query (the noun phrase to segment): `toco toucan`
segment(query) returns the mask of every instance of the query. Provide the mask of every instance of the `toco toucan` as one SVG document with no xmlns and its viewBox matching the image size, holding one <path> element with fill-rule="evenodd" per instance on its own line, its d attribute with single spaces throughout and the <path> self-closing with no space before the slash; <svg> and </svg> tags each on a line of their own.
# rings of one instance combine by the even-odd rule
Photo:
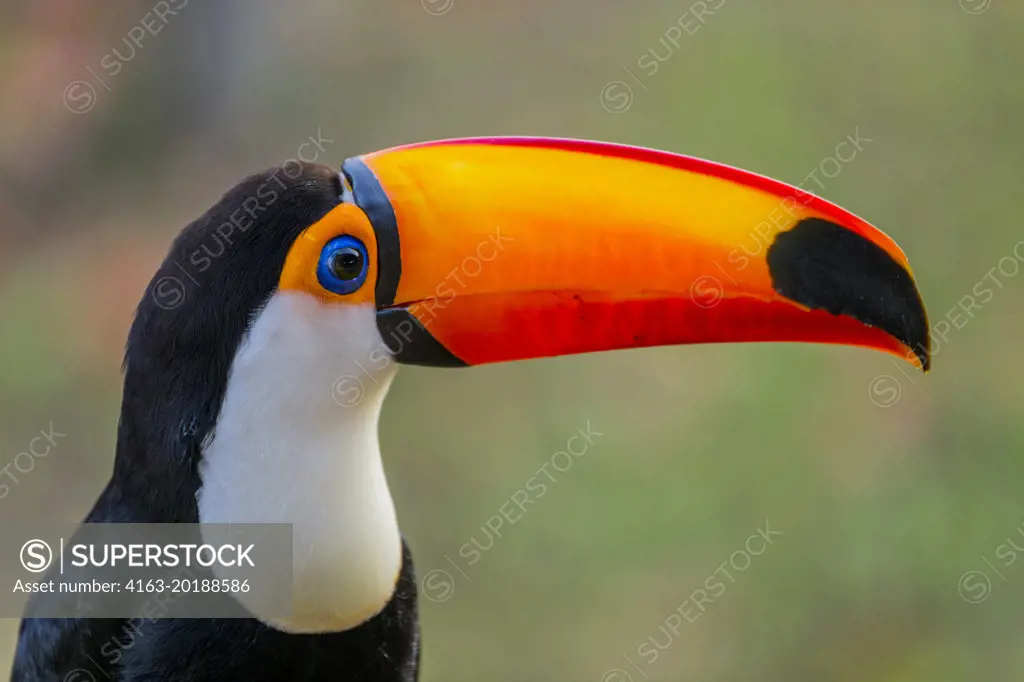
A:
<svg viewBox="0 0 1024 682">
<path fill-rule="evenodd" d="M 477 138 L 412 144 L 347 159 L 339 170 L 295 161 L 245 178 L 177 237 L 138 307 L 127 342 L 123 396 L 112 476 L 86 522 L 159 523 L 291 523 L 294 579 L 291 615 L 264 612 L 239 595 L 251 619 L 157 619 L 114 659 L 99 650 L 125 626 L 116 619 L 24 619 L 12 679 L 21 682 L 59 681 L 75 670 L 100 681 L 214 681 L 415 680 L 420 655 L 415 586 L 410 552 L 401 534 L 381 461 L 377 419 L 399 363 L 451 367 L 624 348 L 709 342 L 796 341 L 860 345 L 894 353 L 927 370 L 930 326 L 906 258 L 894 241 L 855 215 L 794 187 L 735 168 L 660 151 L 579 140 L 531 138 Z"/>
</svg>

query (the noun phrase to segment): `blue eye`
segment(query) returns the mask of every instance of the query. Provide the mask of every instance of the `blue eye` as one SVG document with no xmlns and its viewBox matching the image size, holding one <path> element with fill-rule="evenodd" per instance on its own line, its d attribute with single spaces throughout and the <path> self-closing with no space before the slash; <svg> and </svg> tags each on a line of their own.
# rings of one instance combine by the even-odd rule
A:
<svg viewBox="0 0 1024 682">
<path fill-rule="evenodd" d="M 360 240 L 348 235 L 343 235 L 330 240 L 322 249 L 317 268 L 317 277 L 319 282 L 325 289 L 341 295 L 351 294 L 360 288 L 365 281 L 368 270 L 368 259 L 366 247 Z"/>
</svg>

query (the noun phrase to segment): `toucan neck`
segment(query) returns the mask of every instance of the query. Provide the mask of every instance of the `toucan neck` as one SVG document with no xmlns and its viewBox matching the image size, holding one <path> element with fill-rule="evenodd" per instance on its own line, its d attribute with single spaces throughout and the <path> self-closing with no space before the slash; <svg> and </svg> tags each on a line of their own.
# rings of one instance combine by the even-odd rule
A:
<svg viewBox="0 0 1024 682">
<path fill-rule="evenodd" d="M 376 334 L 372 313 L 357 306 L 339 306 L 324 316 L 322 306 L 298 296 L 274 296 L 235 356 L 213 438 L 205 445 L 199 472 L 203 483 L 197 496 L 200 522 L 285 523 L 293 526 L 294 574 L 294 611 L 290 619 L 264 618 L 269 624 L 291 632 L 341 631 L 354 627 L 380 611 L 392 596 L 401 566 L 401 539 L 381 457 L 377 429 L 382 404 L 395 371 L 392 364 L 362 378 L 359 400 L 342 405 L 332 393 L 338 376 L 353 376 L 366 340 L 359 338 L 367 329 Z M 355 355 L 339 357 L 339 347 Z"/>
</svg>

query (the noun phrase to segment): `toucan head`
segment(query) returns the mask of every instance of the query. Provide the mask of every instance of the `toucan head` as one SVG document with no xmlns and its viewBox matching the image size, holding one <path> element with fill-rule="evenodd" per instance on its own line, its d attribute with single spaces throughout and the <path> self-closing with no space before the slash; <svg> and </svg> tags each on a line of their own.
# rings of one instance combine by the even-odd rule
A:
<svg viewBox="0 0 1024 682">
<path fill-rule="evenodd" d="M 889 237 L 863 220 L 823 199 L 776 181 L 729 167 L 659 151 L 585 141 L 529 138 L 485 138 L 415 144 L 349 158 L 339 169 L 296 163 L 249 177 L 182 233 L 148 289 L 130 334 L 118 464 L 125 479 L 145 487 L 146 504 L 180 520 L 294 523 L 297 560 L 306 560 L 303 585 L 321 585 L 297 598 L 299 616 L 281 626 L 298 632 L 347 627 L 377 612 L 393 591 L 401 543 L 378 455 L 377 414 L 397 363 L 452 367 L 634 347 L 713 342 L 794 341 L 855 345 L 887 351 L 928 369 L 930 327 L 905 254 Z M 130 450 L 171 452 L 149 479 L 131 471 Z M 327 531 L 324 526 L 345 517 L 352 522 Z M 183 480 L 181 461 L 197 463 Z M 161 475 L 166 498 L 151 489 Z M 192 491 L 191 502 L 181 502 L 180 490 Z M 338 455 L 337 449 L 373 455 Z"/>
</svg>

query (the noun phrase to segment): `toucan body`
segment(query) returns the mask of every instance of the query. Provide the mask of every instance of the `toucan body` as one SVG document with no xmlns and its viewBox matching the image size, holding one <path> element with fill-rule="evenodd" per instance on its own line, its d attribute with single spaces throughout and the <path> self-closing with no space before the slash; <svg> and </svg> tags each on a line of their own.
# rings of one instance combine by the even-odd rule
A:
<svg viewBox="0 0 1024 682">
<path fill-rule="evenodd" d="M 339 170 L 307 163 L 276 168 L 248 177 L 181 233 L 145 293 L 130 330 L 113 476 L 85 521 L 93 523 L 287 523 L 293 532 L 294 600 L 288 614 L 272 613 L 238 595 L 251 619 L 158 619 L 113 656 L 103 646 L 123 635 L 125 620 L 24 619 L 12 677 L 16 682 L 51 682 L 83 669 L 96 680 L 407 681 L 418 677 L 419 635 L 412 558 L 399 529 L 382 464 L 377 428 L 384 398 L 399 364 L 455 367 L 623 348 L 708 342 L 801 341 L 865 346 L 894 353 L 926 370 L 929 363 L 929 324 L 906 257 L 890 238 L 855 215 L 793 187 L 742 170 L 665 152 L 585 141 L 532 138 L 484 138 L 407 145 L 348 159 Z"/>
</svg>

